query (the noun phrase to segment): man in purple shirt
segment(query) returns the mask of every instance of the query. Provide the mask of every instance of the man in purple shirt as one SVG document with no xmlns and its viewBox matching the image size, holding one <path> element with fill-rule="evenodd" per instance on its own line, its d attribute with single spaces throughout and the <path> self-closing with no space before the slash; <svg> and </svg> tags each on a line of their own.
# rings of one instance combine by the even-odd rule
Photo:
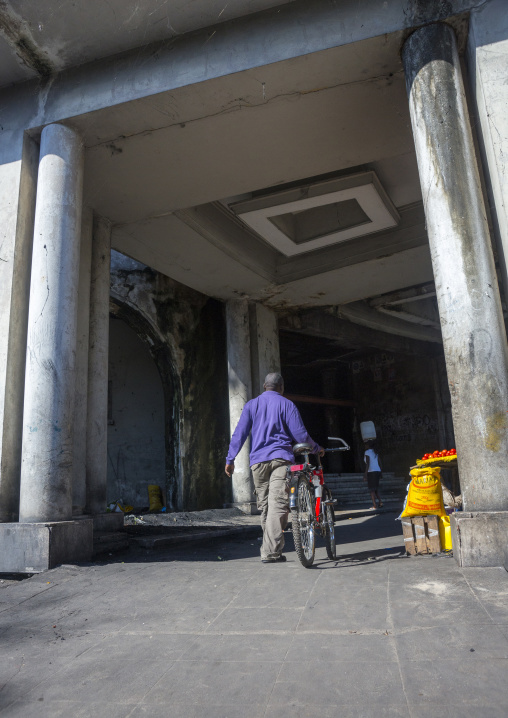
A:
<svg viewBox="0 0 508 718">
<path fill-rule="evenodd" d="M 261 512 L 261 523 L 263 530 L 263 540 L 261 548 L 261 559 L 263 563 L 283 562 L 287 558 L 281 554 L 285 543 L 283 532 L 287 524 L 289 511 L 288 490 L 286 482 L 286 467 L 294 462 L 292 446 L 297 443 L 308 443 L 312 445 L 313 452 L 322 456 L 325 451 L 309 437 L 297 408 L 291 401 L 283 397 L 284 385 L 282 376 L 277 373 L 270 373 L 265 378 L 263 394 L 246 403 L 237 426 L 231 439 L 225 469 L 227 475 L 231 477 L 234 471 L 234 461 L 250 432 L 252 432 L 250 462 L 253 475 L 258 508 Z"/>
</svg>

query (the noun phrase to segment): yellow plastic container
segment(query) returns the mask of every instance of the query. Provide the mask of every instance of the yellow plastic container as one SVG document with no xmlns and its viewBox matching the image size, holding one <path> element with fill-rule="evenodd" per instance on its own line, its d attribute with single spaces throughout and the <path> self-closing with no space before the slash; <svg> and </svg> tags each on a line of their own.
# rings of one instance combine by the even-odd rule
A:
<svg viewBox="0 0 508 718">
<path fill-rule="evenodd" d="M 450 517 L 447 515 L 438 517 L 439 521 L 439 531 L 442 551 L 452 550 L 452 542 L 450 521 Z"/>
<path fill-rule="evenodd" d="M 160 511 L 163 505 L 162 502 L 162 494 L 161 487 L 157 485 L 148 485 L 149 509 L 151 511 Z"/>
</svg>

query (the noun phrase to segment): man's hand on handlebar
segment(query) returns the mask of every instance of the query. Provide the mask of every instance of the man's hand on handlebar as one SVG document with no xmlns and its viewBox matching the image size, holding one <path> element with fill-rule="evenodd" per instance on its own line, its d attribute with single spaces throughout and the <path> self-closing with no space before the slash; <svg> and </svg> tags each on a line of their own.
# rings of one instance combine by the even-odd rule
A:
<svg viewBox="0 0 508 718">
<path fill-rule="evenodd" d="M 235 466 L 233 461 L 232 463 L 230 463 L 226 464 L 225 469 L 225 473 L 230 477 L 232 477 L 234 470 Z"/>
<path fill-rule="evenodd" d="M 321 446 L 319 447 L 318 456 L 323 457 L 325 453 L 325 449 Z"/>
</svg>

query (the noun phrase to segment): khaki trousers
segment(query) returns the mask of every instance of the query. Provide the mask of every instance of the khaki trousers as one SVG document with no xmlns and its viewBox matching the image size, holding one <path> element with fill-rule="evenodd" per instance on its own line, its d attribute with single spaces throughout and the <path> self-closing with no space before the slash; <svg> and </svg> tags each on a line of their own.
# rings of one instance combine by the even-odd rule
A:
<svg viewBox="0 0 508 718">
<path fill-rule="evenodd" d="M 282 459 L 274 459 L 269 461 L 257 463 L 251 467 L 253 475 L 258 508 L 261 512 L 261 523 L 263 531 L 263 540 L 261 548 L 261 559 L 279 557 L 284 547 L 284 537 L 283 532 L 288 522 L 289 506 L 289 490 L 286 484 L 286 468 L 292 462 Z"/>
</svg>

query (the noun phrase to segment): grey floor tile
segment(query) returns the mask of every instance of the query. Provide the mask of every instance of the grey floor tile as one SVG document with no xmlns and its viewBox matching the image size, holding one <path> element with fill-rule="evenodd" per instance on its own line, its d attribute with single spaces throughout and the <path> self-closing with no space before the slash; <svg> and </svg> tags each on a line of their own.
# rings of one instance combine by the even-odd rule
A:
<svg viewBox="0 0 508 718">
<path fill-rule="evenodd" d="M 482 568 L 461 568 L 462 576 L 467 580 L 473 591 L 479 595 L 486 593 L 490 593 L 496 595 L 508 596 L 508 573 L 503 567 L 486 567 Z"/>
<path fill-rule="evenodd" d="M 176 703 L 205 706 L 210 705 L 245 705 L 253 707 L 265 705 L 272 686 L 280 669 L 280 664 L 273 662 L 224 662 L 223 661 L 181 661 L 174 664 L 171 669 L 149 692 L 143 699 L 144 704 L 172 705 Z"/>
<path fill-rule="evenodd" d="M 209 658 L 220 661 L 243 661 L 282 662 L 285 658 L 293 639 L 292 634 L 278 635 L 258 635 L 260 634 L 242 635 L 229 634 L 223 635 L 212 635 L 194 636 L 188 650 L 182 655 L 182 660 L 201 660 Z"/>
<path fill-rule="evenodd" d="M 442 659 L 473 661 L 487 659 L 508 659 L 508 637 L 494 625 L 478 625 L 466 623 L 462 623 L 458 625 L 443 626 L 427 628 L 412 628 L 400 634 L 395 634 L 393 638 L 400 661 L 411 661 L 428 660 L 432 657 L 438 657 Z"/>
<path fill-rule="evenodd" d="M 351 593 L 349 598 L 345 599 L 339 596 L 326 598 L 313 595 L 311 600 L 304 610 L 298 628 L 298 632 L 316 632 L 337 631 L 341 632 L 351 630 L 357 631 L 374 630 L 384 631 L 391 627 L 388 621 L 388 606 L 385 593 L 383 597 L 381 591 L 378 601 L 374 598 L 369 600 L 367 594 L 362 600 L 357 594 Z"/>
<path fill-rule="evenodd" d="M 331 662 L 319 664 L 319 680 L 305 679 L 303 667 L 288 662 L 283 665 L 268 704 L 283 706 L 291 704 L 308 706 L 325 705 L 341 705 L 346 704 L 357 705 L 366 704 L 382 706 L 393 705 L 403 705 L 405 701 L 398 663 L 364 662 L 359 663 Z M 318 672 L 317 668 L 311 676 Z"/>
<path fill-rule="evenodd" d="M 301 609 L 288 609 L 272 607 L 266 608 L 236 608 L 232 606 L 223 612 L 207 629 L 207 633 L 282 633 L 294 631 L 299 621 L 301 614 Z"/>
<path fill-rule="evenodd" d="M 476 661 L 473 665 L 472 661 L 444 660 L 433 656 L 432 660 L 400 662 L 408 702 L 412 705 L 426 703 L 434 706 L 442 703 L 449 703 L 451 693 L 454 705 L 471 707 L 476 706 L 479 711 L 483 704 L 502 707 L 508 712 L 508 659 L 488 659 Z"/>
<path fill-rule="evenodd" d="M 463 601 L 451 601 L 444 598 L 438 598 L 412 602 L 393 600 L 390 604 L 391 616 L 395 630 L 410 627 L 425 627 L 445 625 L 476 624 L 487 624 L 492 625 L 492 621 L 488 614 L 478 601 L 474 599 Z"/>
<path fill-rule="evenodd" d="M 461 574 L 457 574 L 452 576 L 434 576 L 431 578 L 424 576 L 406 577 L 406 580 L 399 582 L 390 580 L 390 600 L 406 601 L 449 600 L 472 600 L 474 596 L 471 591 L 467 582 Z"/>
<path fill-rule="evenodd" d="M 162 660 L 153 660 L 148 662 L 125 660 L 110 660 L 106 657 L 91 656 L 87 652 L 47 679 L 24 697 L 33 702 L 40 700 L 45 701 L 62 701 L 70 698 L 79 703 L 100 703 L 137 704 L 143 697 L 171 667 L 172 663 Z"/>
<path fill-rule="evenodd" d="M 187 703 L 181 704 L 172 702 L 171 705 L 140 705 L 135 708 L 128 718 L 176 718 L 182 716 L 186 718 L 264 718 L 265 712 L 265 706 L 257 704 L 255 705 L 247 705 L 240 700 L 237 704 L 233 705 L 223 704 L 215 705 L 208 702 L 203 705 L 190 705 Z"/>
<path fill-rule="evenodd" d="M 293 718 L 413 718 L 410 714 L 409 709 L 405 703 L 398 705 L 379 705 L 378 703 L 368 704 L 362 703 L 351 705 L 295 705 L 290 701 L 286 707 L 286 713 Z M 264 718 L 281 718 L 281 705 L 270 705 L 267 709 Z"/>
<path fill-rule="evenodd" d="M 375 634 L 371 633 L 366 635 L 358 634 L 337 634 L 333 635 L 325 634 L 296 634 L 292 642 L 286 658 L 286 662 L 302 663 L 306 665 L 310 662 L 331 662 L 342 661 L 351 662 L 396 661 L 397 657 L 392 637 L 381 633 Z M 321 670 L 318 665 L 317 670 Z"/>
<path fill-rule="evenodd" d="M 123 633 L 156 633 L 160 634 L 179 633 L 201 633 L 210 625 L 223 610 L 223 607 L 209 607 L 204 600 L 200 605 L 189 605 L 183 602 L 162 610 L 160 606 L 155 610 L 144 609 L 137 613 L 136 617 L 123 624 Z"/>
<path fill-rule="evenodd" d="M 508 714 L 508 709 L 507 705 L 497 706 L 489 705 L 484 702 L 480 704 L 468 705 L 446 704 L 440 701 L 439 706 L 439 711 L 448 718 L 505 718 Z M 429 718 L 429 705 L 411 705 L 411 718 Z"/>
<path fill-rule="evenodd" d="M 32 702 L 18 701 L 0 711 L 0 717 L 5 718 L 128 718 L 136 705 L 117 704 L 110 702 L 85 704 L 68 700 L 70 701 L 38 701 Z"/>
<path fill-rule="evenodd" d="M 239 608 L 261 608 L 268 607 L 291 608 L 303 608 L 307 602 L 311 594 L 313 588 L 313 584 L 305 587 L 289 588 L 281 593 L 280 586 L 273 582 L 269 583 L 264 581 L 251 584 L 241 591 L 232 603 L 232 607 Z"/>
<path fill-rule="evenodd" d="M 169 662 L 180 659 L 189 649 L 196 637 L 192 634 L 141 634 L 137 633 L 131 634 L 123 632 L 106 637 L 92 646 L 88 652 L 90 657 L 111 661 L 122 660 L 140 661 L 165 660 Z"/>
<path fill-rule="evenodd" d="M 26 662 L 23 657 L 6 657 L 2 656 L 0 659 L 0 708 L 4 708 L 8 704 L 16 700 L 26 697 L 30 692 L 45 681 L 53 678 L 63 666 L 50 660 L 39 660 L 37 664 L 30 662 Z"/>
</svg>

